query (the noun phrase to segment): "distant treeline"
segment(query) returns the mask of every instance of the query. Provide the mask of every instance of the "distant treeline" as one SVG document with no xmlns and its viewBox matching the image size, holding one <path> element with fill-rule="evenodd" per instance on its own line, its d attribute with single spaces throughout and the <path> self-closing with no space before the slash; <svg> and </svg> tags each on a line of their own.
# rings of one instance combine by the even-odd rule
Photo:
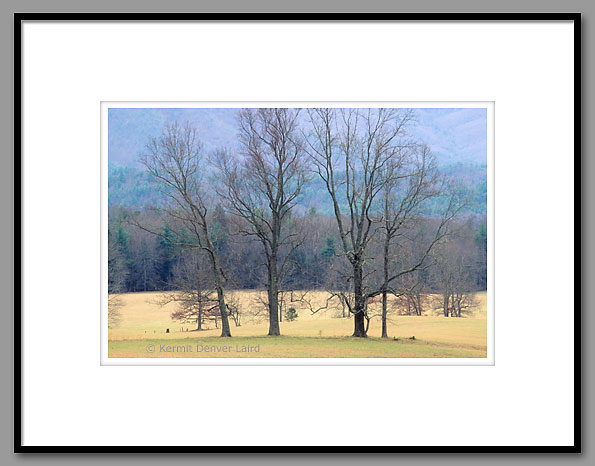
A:
<svg viewBox="0 0 595 466">
<path fill-rule="evenodd" d="M 187 278 L 200 275 L 205 287 L 209 284 L 209 273 L 199 250 L 175 245 L 180 232 L 173 233 L 175 228 L 150 208 L 135 210 L 111 205 L 109 215 L 110 292 L 132 292 L 173 290 L 183 288 Z M 288 272 L 284 274 L 282 286 L 284 290 L 332 289 L 343 288 L 345 279 L 339 273 L 344 267 L 335 220 L 311 207 L 304 215 L 292 217 L 292 223 L 296 231 L 305 232 L 303 243 L 293 251 Z M 461 286 L 466 290 L 485 290 L 487 286 L 486 254 L 487 246 L 486 216 L 468 213 L 456 222 L 452 239 L 435 254 L 435 266 L 415 273 L 416 287 L 425 292 L 441 292 L 444 287 L 445 266 L 452 268 L 457 262 L 464 266 Z M 221 206 L 217 206 L 211 217 L 211 237 L 229 277 L 228 289 L 262 289 L 267 272 L 257 240 L 241 236 L 238 220 L 225 212 Z M 380 270 L 381 242 L 373 242 L 368 255 L 368 268 Z M 162 236 L 154 235 L 127 222 L 131 216 L 144 225 L 152 225 Z M 431 231 L 432 218 L 428 218 L 416 231 L 416 236 Z M 402 249 L 393 259 L 407 262 L 414 252 Z"/>
</svg>

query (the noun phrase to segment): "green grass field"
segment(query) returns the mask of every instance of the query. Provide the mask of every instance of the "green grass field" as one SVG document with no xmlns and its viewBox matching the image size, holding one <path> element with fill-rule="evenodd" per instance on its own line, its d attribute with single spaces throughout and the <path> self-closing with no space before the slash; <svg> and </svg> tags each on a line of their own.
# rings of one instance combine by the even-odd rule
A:
<svg viewBox="0 0 595 466">
<path fill-rule="evenodd" d="M 214 337 L 200 338 L 131 340 L 113 341 L 109 342 L 109 357 L 130 358 L 186 358 L 191 357 L 206 358 L 482 358 L 486 357 L 485 347 L 468 345 L 458 346 L 418 339 L 413 340 L 407 339 L 389 340 L 372 337 L 364 339 L 357 339 L 349 337 L 330 337 L 326 338 L 286 336 L 273 337 L 263 336 L 249 337 L 221 338 Z"/>
<path fill-rule="evenodd" d="M 192 331 L 188 324 L 172 321 L 170 315 L 175 303 L 162 307 L 156 304 L 159 293 L 132 293 L 122 295 L 121 321 L 119 326 L 108 331 L 108 358 L 487 358 L 487 295 L 478 293 L 479 306 L 474 314 L 465 318 L 447 318 L 435 315 L 421 316 L 406 316 L 390 315 L 388 325 L 390 339 L 380 339 L 380 319 L 371 320 L 368 338 L 362 339 L 349 337 L 353 331 L 353 320 L 349 318 L 336 318 L 336 309 L 314 315 L 303 308 L 298 308 L 299 317 L 295 322 L 281 322 L 281 337 L 267 337 L 268 325 L 266 321 L 244 321 L 240 327 L 231 326 L 232 338 L 219 338 L 220 330 L 213 327 L 202 331 Z M 238 292 L 244 308 L 256 305 L 257 292 L 242 291 Z M 315 299 L 325 300 L 324 292 L 316 292 Z"/>
</svg>

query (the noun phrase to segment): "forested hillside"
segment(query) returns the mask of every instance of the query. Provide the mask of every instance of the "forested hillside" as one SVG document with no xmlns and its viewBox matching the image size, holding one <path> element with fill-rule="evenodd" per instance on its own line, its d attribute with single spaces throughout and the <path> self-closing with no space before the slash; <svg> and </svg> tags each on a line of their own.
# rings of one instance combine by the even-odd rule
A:
<svg viewBox="0 0 595 466">
<path fill-rule="evenodd" d="M 158 189 L 158 185 L 143 169 L 139 168 L 110 163 L 108 171 L 108 206 L 132 207 L 137 208 L 158 205 L 164 199 Z M 468 194 L 469 202 L 465 210 L 475 214 L 487 214 L 487 165 L 457 163 L 440 167 L 440 171 L 443 175 L 460 183 Z M 304 186 L 296 207 L 296 212 L 302 213 L 311 208 L 326 216 L 333 215 L 332 205 L 323 182 L 318 177 L 312 177 L 311 182 Z M 428 214 L 437 214 L 444 206 L 444 200 L 437 199 L 427 203 L 426 209 Z M 208 182 L 214 183 L 214 179 L 209 179 Z"/>
</svg>

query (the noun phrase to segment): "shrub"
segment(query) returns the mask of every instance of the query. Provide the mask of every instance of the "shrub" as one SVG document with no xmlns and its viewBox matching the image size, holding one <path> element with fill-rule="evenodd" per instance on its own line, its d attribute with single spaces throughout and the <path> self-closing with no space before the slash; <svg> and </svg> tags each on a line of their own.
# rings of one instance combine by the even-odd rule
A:
<svg viewBox="0 0 595 466">
<path fill-rule="evenodd" d="M 292 321 L 298 318 L 298 314 L 295 308 L 291 307 L 286 311 L 285 317 L 287 322 L 288 321 Z"/>
</svg>

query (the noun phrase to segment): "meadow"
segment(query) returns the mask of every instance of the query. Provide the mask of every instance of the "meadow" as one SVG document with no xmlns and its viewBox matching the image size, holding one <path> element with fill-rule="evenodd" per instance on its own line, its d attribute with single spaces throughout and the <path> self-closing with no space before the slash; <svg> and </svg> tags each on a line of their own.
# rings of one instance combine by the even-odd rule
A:
<svg viewBox="0 0 595 466">
<path fill-rule="evenodd" d="M 267 337 L 268 323 L 263 314 L 250 312 L 261 307 L 259 291 L 235 291 L 244 314 L 239 328 L 231 323 L 232 338 L 219 338 L 220 332 L 211 320 L 207 324 L 208 330 L 196 331 L 196 325 L 173 321 L 170 316 L 177 303 L 160 306 L 158 302 L 162 292 L 121 294 L 120 324 L 108 330 L 108 354 L 110 358 L 192 358 L 196 357 L 261 358 L 487 358 L 487 297 L 485 293 L 477 293 L 478 306 L 471 315 L 460 318 L 448 318 L 437 315 L 409 316 L 389 314 L 388 326 L 390 339 L 381 339 L 380 317 L 371 320 L 367 338 L 352 338 L 353 318 L 339 318 L 341 311 L 335 308 L 327 309 L 314 314 L 303 303 L 290 303 L 298 311 L 298 318 L 292 322 L 281 321 L 281 337 Z M 326 292 L 309 292 L 310 302 L 315 309 L 325 302 Z"/>
</svg>

